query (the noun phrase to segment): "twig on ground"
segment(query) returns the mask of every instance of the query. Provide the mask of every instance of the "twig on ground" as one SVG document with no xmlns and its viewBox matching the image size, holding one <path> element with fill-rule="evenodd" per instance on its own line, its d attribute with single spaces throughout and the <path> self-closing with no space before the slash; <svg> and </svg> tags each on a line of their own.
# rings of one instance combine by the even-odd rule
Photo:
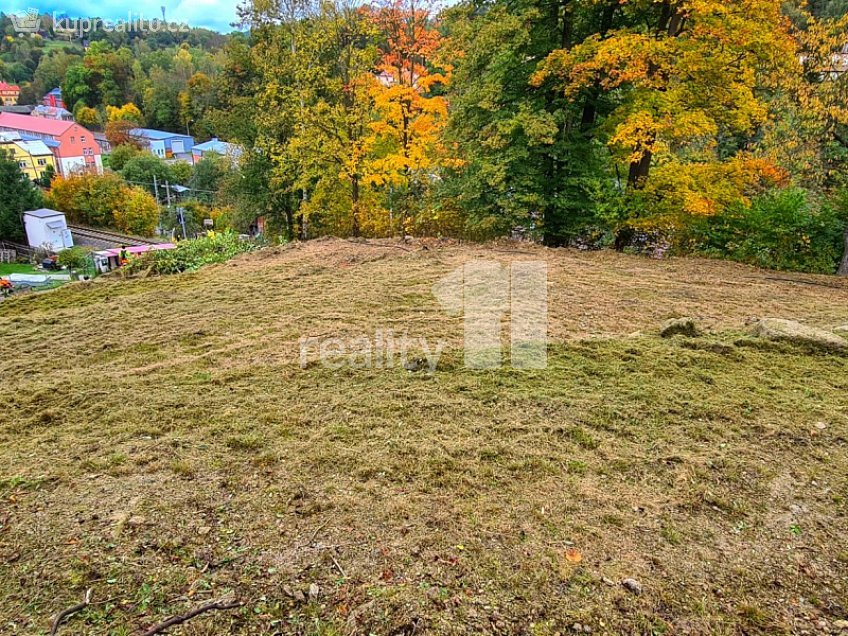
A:
<svg viewBox="0 0 848 636">
<path fill-rule="evenodd" d="M 234 609 L 242 606 L 242 602 L 232 601 L 227 602 L 222 599 L 208 603 L 188 612 L 184 614 L 174 616 L 152 627 L 143 634 L 143 636 L 152 636 L 156 634 L 161 634 L 171 627 L 181 624 L 197 616 L 209 611 Z"/>
<path fill-rule="evenodd" d="M 86 591 L 83 601 L 75 605 L 64 610 L 57 615 L 53 622 L 50 634 L 50 636 L 55 636 L 58 632 L 60 626 L 65 619 L 71 615 L 83 609 L 89 605 L 91 601 L 91 596 L 94 589 L 90 588 Z"/>
<path fill-rule="evenodd" d="M 299 546 L 300 548 L 307 547 L 311 546 L 315 541 L 319 533 L 327 526 L 329 522 L 324 522 L 317 527 L 313 533 L 309 541 L 303 545 Z"/>
<path fill-rule="evenodd" d="M 332 561 L 334 565 L 337 569 L 343 578 L 347 579 L 348 577 L 345 571 L 332 553 L 329 553 Z"/>
</svg>

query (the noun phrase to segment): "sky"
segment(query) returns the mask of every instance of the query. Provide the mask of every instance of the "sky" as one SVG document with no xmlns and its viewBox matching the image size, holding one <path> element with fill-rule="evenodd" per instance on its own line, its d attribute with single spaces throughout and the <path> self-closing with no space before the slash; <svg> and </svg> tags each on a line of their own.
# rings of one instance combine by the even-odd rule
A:
<svg viewBox="0 0 848 636">
<path fill-rule="evenodd" d="M 64 15 L 71 17 L 99 17 L 105 20 L 128 20 L 130 11 L 134 20 L 141 18 L 148 20 L 161 18 L 161 6 L 166 6 L 166 15 L 169 22 L 187 23 L 191 27 L 203 27 L 222 32 L 231 32 L 230 24 L 236 21 L 236 8 L 239 0 L 109 0 L 105 2 L 101 0 L 1 0 L 0 9 L 7 14 L 25 11 L 31 8 L 36 9 L 41 13 Z"/>
</svg>

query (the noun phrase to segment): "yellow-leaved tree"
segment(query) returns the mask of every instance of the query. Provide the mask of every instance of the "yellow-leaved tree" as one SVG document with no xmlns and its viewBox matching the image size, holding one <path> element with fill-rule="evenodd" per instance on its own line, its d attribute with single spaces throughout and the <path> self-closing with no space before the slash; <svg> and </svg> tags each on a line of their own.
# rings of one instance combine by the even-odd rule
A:
<svg viewBox="0 0 848 636">
<path fill-rule="evenodd" d="M 544 62 L 532 80 L 536 86 L 552 80 L 573 100 L 592 88 L 616 97 L 618 105 L 604 122 L 604 138 L 611 151 L 626 167 L 628 189 L 641 192 L 664 223 L 675 225 L 689 215 L 710 215 L 721 211 L 724 206 L 785 179 L 786 173 L 765 155 L 755 152 L 754 140 L 771 122 L 774 92 L 788 77 L 800 76 L 801 64 L 790 21 L 781 12 L 780 3 L 769 0 L 743 0 L 735 3 L 718 0 L 639 0 L 621 3 L 624 11 L 653 11 L 655 19 L 650 28 L 631 26 L 588 38 L 572 48 L 555 51 Z"/>
</svg>

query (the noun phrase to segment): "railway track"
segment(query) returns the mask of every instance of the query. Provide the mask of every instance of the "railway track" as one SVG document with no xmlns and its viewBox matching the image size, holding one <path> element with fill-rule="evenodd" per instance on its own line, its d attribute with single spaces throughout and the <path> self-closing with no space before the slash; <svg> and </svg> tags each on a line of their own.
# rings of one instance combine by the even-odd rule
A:
<svg viewBox="0 0 848 636">
<path fill-rule="evenodd" d="M 88 227 L 68 224 L 68 228 L 72 234 L 81 238 L 107 243 L 116 246 L 124 245 L 131 246 L 156 245 L 158 241 L 131 236 L 126 235 L 106 230 L 89 228 Z"/>
</svg>

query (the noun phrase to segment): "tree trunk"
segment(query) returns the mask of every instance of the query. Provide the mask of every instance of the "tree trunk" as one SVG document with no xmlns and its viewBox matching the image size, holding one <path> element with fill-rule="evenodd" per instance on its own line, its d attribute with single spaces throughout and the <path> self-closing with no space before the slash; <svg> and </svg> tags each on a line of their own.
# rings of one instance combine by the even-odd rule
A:
<svg viewBox="0 0 848 636">
<path fill-rule="evenodd" d="M 600 80 L 596 80 L 594 84 L 587 94 L 582 113 L 581 120 L 581 131 L 586 132 L 594 125 L 597 115 L 597 103 L 601 94 Z M 602 38 L 606 37 L 607 33 L 612 29 L 614 21 L 615 13 L 618 3 L 612 0 L 605 5 L 602 13 L 599 33 Z"/>
<path fill-rule="evenodd" d="M 628 186 L 632 189 L 641 189 L 648 177 L 652 159 L 652 153 L 649 151 L 645 151 L 640 161 L 631 163 L 628 178 Z"/>
<path fill-rule="evenodd" d="M 353 237 L 360 237 L 359 212 L 359 207 L 360 189 L 358 176 L 352 177 L 352 228 L 351 232 Z"/>
<path fill-rule="evenodd" d="M 838 272 L 839 276 L 848 276 L 848 229 L 846 229 L 844 235 L 845 248 L 843 258 L 840 266 Z"/>
</svg>

